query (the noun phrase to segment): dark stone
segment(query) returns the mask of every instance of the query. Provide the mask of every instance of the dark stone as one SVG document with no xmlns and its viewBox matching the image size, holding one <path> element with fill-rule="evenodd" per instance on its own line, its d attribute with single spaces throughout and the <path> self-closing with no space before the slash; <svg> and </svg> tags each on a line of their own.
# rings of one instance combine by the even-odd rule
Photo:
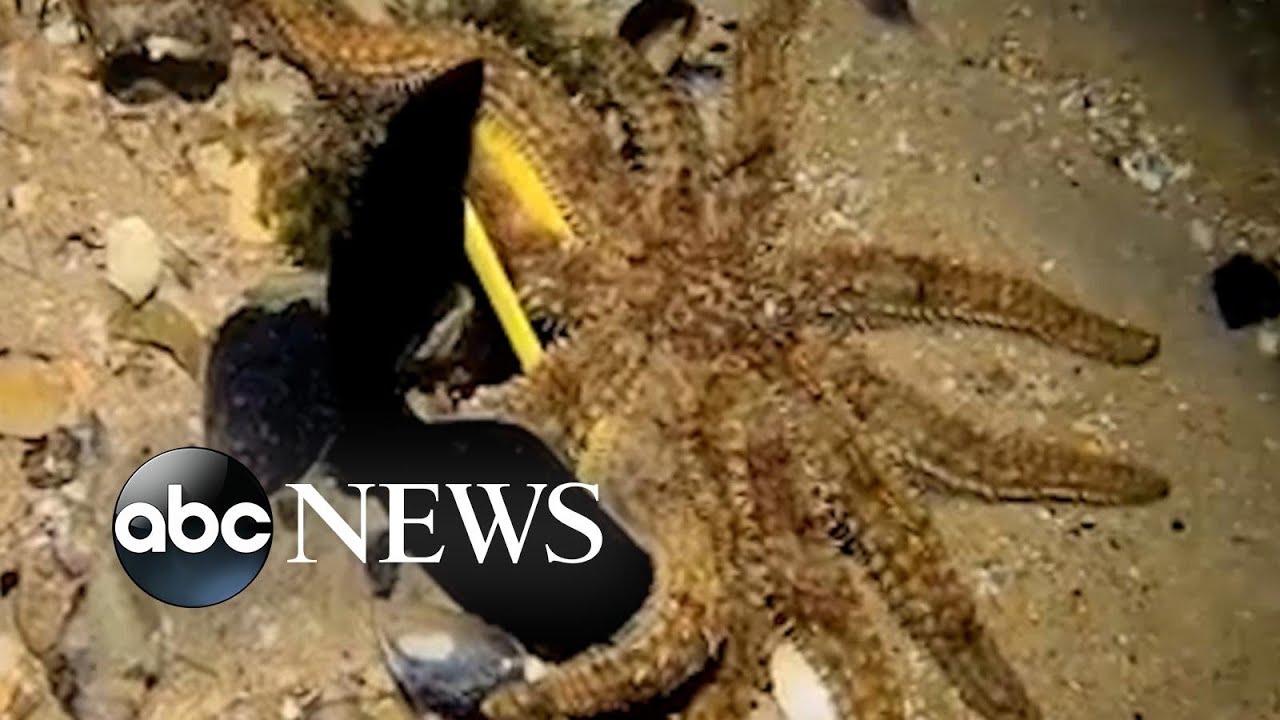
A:
<svg viewBox="0 0 1280 720">
<path fill-rule="evenodd" d="M 1212 272 L 1212 287 L 1222 319 L 1229 329 L 1238 329 L 1280 316 L 1280 280 L 1275 271 L 1246 254 L 1238 252 Z"/>
<path fill-rule="evenodd" d="M 18 586 L 20 579 L 19 573 L 15 570 L 7 570 L 0 574 L 0 597 L 5 597 Z"/>
<path fill-rule="evenodd" d="M 191 3 L 180 0 L 157 0 L 146 4 L 100 3 L 75 3 L 77 17 L 89 30 L 104 59 L 98 71 L 104 89 L 121 102 L 133 104 L 148 103 L 172 93 L 191 103 L 208 100 L 228 76 L 232 47 L 231 20 L 223 3 Z M 166 49 L 158 56 L 155 51 L 159 46 Z"/>
<path fill-rule="evenodd" d="M 256 476 L 269 494 L 299 479 L 318 458 L 339 429 L 339 418 L 328 360 L 327 320 L 322 309 L 302 298 L 277 311 L 262 307 L 247 307 L 232 315 L 219 329 L 211 351 L 206 374 L 204 416 L 207 446 L 237 458 Z"/>
<path fill-rule="evenodd" d="M 640 46 L 657 33 L 662 32 L 679 24 L 681 34 L 689 37 L 694 30 L 698 14 L 697 6 L 687 0 L 640 0 L 628 10 L 618 26 L 618 36 L 633 46 Z"/>
<path fill-rule="evenodd" d="M 862 5 L 873 15 L 885 21 L 903 24 L 915 24 L 915 19 L 907 0 L 861 0 Z"/>
</svg>

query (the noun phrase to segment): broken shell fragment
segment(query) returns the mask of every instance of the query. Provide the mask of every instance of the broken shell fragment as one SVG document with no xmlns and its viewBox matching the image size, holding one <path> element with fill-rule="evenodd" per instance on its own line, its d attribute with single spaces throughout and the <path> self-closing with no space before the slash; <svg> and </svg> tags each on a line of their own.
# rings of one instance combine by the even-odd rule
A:
<svg viewBox="0 0 1280 720">
<path fill-rule="evenodd" d="M 829 692 L 824 686 L 821 676 L 794 645 L 788 642 L 779 646 L 770 657 L 769 669 L 773 687 L 773 696 L 786 720 L 833 720 L 838 717 Z"/>
<path fill-rule="evenodd" d="M 493 688 L 506 681 L 522 678 L 534 670 L 535 663 L 515 639 L 474 617 L 440 609 L 415 622 L 380 628 L 384 659 L 389 670 L 414 709 L 425 717 L 461 720 L 478 717 L 480 703 Z"/>
</svg>

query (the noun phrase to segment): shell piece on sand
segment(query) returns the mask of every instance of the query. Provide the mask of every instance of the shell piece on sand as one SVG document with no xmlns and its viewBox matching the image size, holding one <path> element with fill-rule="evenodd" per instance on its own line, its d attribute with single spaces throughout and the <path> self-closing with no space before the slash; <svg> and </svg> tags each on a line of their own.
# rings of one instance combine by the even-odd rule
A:
<svg viewBox="0 0 1280 720">
<path fill-rule="evenodd" d="M 52 362 L 21 353 L 7 353 L 0 356 L 0 434 L 32 439 L 44 436 L 53 431 L 67 412 L 72 400 L 72 385 L 63 368 Z"/>
<path fill-rule="evenodd" d="M 379 621 L 379 627 L 385 663 L 414 709 L 427 717 L 469 718 L 477 716 L 479 705 L 485 696 L 500 683 L 525 676 L 529 657 L 515 639 L 474 617 L 458 612 L 442 609 L 417 615 L 412 622 Z"/>
<path fill-rule="evenodd" d="M 836 720 L 837 716 L 829 693 L 824 686 L 819 675 L 792 643 L 784 643 L 777 648 L 770 658 L 770 674 L 773 681 L 773 695 L 787 720 Z"/>
</svg>

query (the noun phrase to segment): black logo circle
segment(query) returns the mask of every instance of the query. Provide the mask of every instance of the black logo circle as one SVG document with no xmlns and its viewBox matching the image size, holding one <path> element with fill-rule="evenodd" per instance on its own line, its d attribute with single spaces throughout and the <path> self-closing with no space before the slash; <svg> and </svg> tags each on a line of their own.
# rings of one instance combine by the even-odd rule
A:
<svg viewBox="0 0 1280 720">
<path fill-rule="evenodd" d="M 193 608 L 215 605 L 236 596 L 257 577 L 270 551 L 274 523 L 267 497 L 257 478 L 239 461 L 223 453 L 200 447 L 183 447 L 161 453 L 140 466 L 125 483 L 114 509 L 112 526 L 115 549 L 122 566 L 134 583 L 151 597 L 171 605 Z"/>
</svg>

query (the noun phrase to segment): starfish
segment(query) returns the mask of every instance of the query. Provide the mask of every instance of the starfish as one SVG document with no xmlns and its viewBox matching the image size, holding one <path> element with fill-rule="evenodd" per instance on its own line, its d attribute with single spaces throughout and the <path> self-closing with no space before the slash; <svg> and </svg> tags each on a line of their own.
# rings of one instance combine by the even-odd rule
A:
<svg viewBox="0 0 1280 720">
<path fill-rule="evenodd" d="M 401 98 L 450 67 L 479 58 L 486 64 L 482 116 L 496 123 L 528 159 L 570 226 L 566 242 L 550 242 L 516 222 L 494 232 L 517 288 L 532 306 L 558 316 L 568 330 L 527 373 L 477 392 L 457 412 L 521 423 L 566 457 L 584 481 L 600 483 L 606 505 L 653 557 L 654 581 L 644 607 L 610 640 L 555 665 L 539 678 L 501 684 L 484 699 L 483 712 L 496 719 L 582 717 L 633 708 L 699 679 L 683 718 L 745 717 L 768 685 L 767 659 L 784 646 L 794 649 L 819 673 L 839 718 L 902 718 L 902 691 L 862 605 L 860 577 L 868 577 L 898 622 L 936 661 L 968 705 L 988 720 L 1041 717 L 1039 710 L 985 628 L 915 490 L 923 487 L 990 500 L 1053 500 L 1105 504 L 1141 504 L 1167 495 L 1168 481 L 1146 467 L 1017 433 L 998 436 L 938 408 L 909 386 L 880 371 L 859 349 L 863 335 L 913 324 L 964 323 L 1025 335 L 1057 348 L 1116 365 L 1144 364 L 1158 352 L 1158 336 L 1088 311 L 1033 282 L 951 261 L 829 241 L 815 248 L 766 250 L 784 216 L 791 46 L 808 0 L 768 0 L 743 27 L 733 76 L 731 129 L 713 147 L 689 98 L 626 45 L 599 39 L 589 82 L 623 107 L 646 154 L 642 168 L 628 171 L 593 114 L 501 39 L 450 22 L 401 27 L 365 25 L 287 0 L 238 0 L 232 5 L 258 47 L 290 59 L 330 92 L 384 100 Z M 481 198 L 491 188 L 482 171 L 467 191 Z"/>
</svg>

